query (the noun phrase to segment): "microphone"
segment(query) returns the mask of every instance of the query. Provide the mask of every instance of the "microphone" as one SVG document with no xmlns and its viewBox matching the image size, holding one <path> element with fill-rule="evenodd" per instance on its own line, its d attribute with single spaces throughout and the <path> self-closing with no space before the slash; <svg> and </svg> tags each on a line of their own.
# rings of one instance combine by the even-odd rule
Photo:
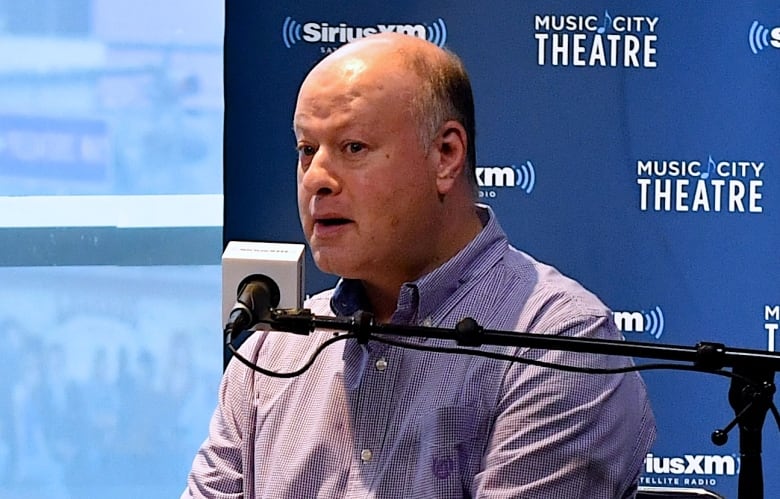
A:
<svg viewBox="0 0 780 499">
<path fill-rule="evenodd" d="M 268 276 L 260 274 L 253 274 L 243 279 L 237 290 L 237 299 L 229 315 L 224 331 L 232 333 L 244 331 L 254 326 L 262 320 L 270 318 L 270 310 L 280 304 L 280 291 L 276 282 Z"/>
<path fill-rule="evenodd" d="M 238 348 L 253 331 L 248 331 L 261 320 L 268 318 L 271 308 L 301 308 L 303 304 L 303 293 L 305 250 L 304 244 L 239 241 L 229 241 L 222 255 L 222 320 L 224 339 L 224 368 L 232 355 L 228 345 Z"/>
</svg>

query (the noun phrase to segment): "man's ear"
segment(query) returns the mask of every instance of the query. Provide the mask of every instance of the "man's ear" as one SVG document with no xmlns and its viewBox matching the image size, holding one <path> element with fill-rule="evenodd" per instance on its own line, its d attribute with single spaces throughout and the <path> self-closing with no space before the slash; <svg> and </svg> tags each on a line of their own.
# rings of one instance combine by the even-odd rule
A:
<svg viewBox="0 0 780 499">
<path fill-rule="evenodd" d="M 468 139 L 465 129 L 459 122 L 452 120 L 444 123 L 441 127 L 437 136 L 435 143 L 439 158 L 437 169 L 437 188 L 440 195 L 446 195 L 452 188 L 459 176 L 463 175 L 467 156 Z"/>
</svg>

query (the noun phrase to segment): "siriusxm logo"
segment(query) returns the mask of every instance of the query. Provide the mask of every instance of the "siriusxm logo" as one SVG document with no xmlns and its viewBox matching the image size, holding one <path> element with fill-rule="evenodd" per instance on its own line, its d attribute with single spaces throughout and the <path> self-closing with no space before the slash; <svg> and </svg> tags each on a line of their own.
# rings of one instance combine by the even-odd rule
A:
<svg viewBox="0 0 780 499">
<path fill-rule="evenodd" d="M 771 45 L 773 48 L 780 48 L 780 26 L 769 29 L 764 26 L 759 22 L 754 20 L 749 30 L 748 39 L 751 51 L 755 54 L 757 54 L 765 48 Z"/>
<path fill-rule="evenodd" d="M 478 166 L 475 170 L 477 182 L 480 188 L 493 188 L 502 187 L 519 188 L 529 195 L 533 190 L 535 183 L 536 176 L 535 169 L 531 161 L 527 161 L 518 167 L 514 165 L 506 166 Z"/>
<path fill-rule="evenodd" d="M 655 308 L 648 311 L 617 311 L 613 312 L 613 318 L 618 328 L 625 333 L 645 333 L 657 340 L 663 335 L 664 329 L 664 316 L 660 307 L 656 306 Z"/>
<path fill-rule="evenodd" d="M 663 457 L 654 456 L 652 453 L 647 453 L 645 460 L 645 467 L 644 472 L 650 474 L 695 475 L 718 475 L 733 476 L 737 474 L 739 470 L 739 459 L 729 455 L 697 455 L 687 454 L 683 456 Z"/>
<path fill-rule="evenodd" d="M 343 44 L 373 34 L 388 32 L 400 33 L 425 39 L 441 47 L 445 45 L 447 38 L 447 28 L 443 20 L 439 18 L 430 24 L 378 24 L 371 26 L 352 26 L 343 22 L 333 25 L 323 22 L 309 22 L 302 24 L 287 16 L 284 21 L 282 28 L 282 38 L 286 47 L 290 48 L 299 41 L 311 43 Z"/>
</svg>

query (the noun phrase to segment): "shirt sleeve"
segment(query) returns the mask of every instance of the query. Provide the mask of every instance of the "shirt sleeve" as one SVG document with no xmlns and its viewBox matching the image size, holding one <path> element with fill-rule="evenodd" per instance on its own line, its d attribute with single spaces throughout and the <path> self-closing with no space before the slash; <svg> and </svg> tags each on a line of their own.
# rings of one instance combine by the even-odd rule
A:
<svg viewBox="0 0 780 499">
<path fill-rule="evenodd" d="M 611 375 L 574 373 L 514 362 L 507 370 L 495 420 L 484 456 L 482 471 L 475 477 L 473 495 L 480 498 L 521 497 L 528 499 L 557 497 L 592 499 L 633 497 L 646 450 L 654 439 L 655 425 L 641 378 L 635 373 Z M 562 314 L 557 325 L 547 324 L 565 336 L 618 339 L 621 335 L 612 321 L 602 314 L 573 319 Z M 525 357 L 549 363 L 608 368 L 623 367 L 630 364 L 630 360 L 623 357 L 543 350 L 527 350 L 521 354 Z"/>
<path fill-rule="evenodd" d="M 210 422 L 208 436 L 196 454 L 187 482 L 187 486 L 180 498 L 231 499 L 244 497 L 244 472 L 245 464 L 242 458 L 243 443 L 245 438 L 252 438 L 243 433 L 248 430 L 246 404 L 247 393 L 251 393 L 252 372 L 234 358 L 229 364 L 221 380 L 218 403 Z M 261 335 L 257 334 L 245 342 L 239 351 L 243 355 L 252 358 L 259 347 L 254 338 Z"/>
</svg>

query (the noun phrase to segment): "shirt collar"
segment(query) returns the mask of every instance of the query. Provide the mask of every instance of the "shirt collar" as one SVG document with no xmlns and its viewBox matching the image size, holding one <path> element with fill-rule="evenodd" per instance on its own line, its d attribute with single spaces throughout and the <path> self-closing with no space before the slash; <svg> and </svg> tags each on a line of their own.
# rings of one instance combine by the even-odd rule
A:
<svg viewBox="0 0 780 499">
<path fill-rule="evenodd" d="M 487 272 L 501 257 L 508 243 L 505 233 L 499 224 L 492 209 L 488 205 L 477 204 L 476 209 L 484 227 L 474 239 L 452 258 L 436 269 L 414 281 L 403 284 L 400 290 L 396 311 L 392 318 L 392 323 L 411 324 L 425 323 L 447 298 L 453 294 L 462 286 Z M 349 316 L 360 310 L 371 311 L 360 281 L 351 279 L 341 279 L 337 284 L 331 299 L 331 307 L 336 316 Z"/>
</svg>

